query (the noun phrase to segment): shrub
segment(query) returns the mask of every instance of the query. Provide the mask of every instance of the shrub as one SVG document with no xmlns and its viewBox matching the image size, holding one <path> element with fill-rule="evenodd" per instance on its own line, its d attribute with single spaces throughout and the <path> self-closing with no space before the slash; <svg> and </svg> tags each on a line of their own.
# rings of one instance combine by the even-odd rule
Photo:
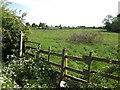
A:
<svg viewBox="0 0 120 90">
<path fill-rule="evenodd" d="M 56 81 L 59 76 L 58 74 L 51 69 L 50 65 L 48 65 L 39 60 L 40 61 L 36 61 L 34 58 L 26 60 L 23 56 L 23 58 L 17 58 L 17 57 L 13 55 L 8 57 L 10 58 L 8 59 L 12 59 L 12 61 L 7 65 L 3 65 L 2 70 L 2 75 L 1 79 L 2 81 L 1 85 L 2 83 L 2 88 L 47 88 L 56 87 L 57 84 Z"/>
<path fill-rule="evenodd" d="M 7 5 L 10 3 L 5 0 L 6 1 L 2 1 L 4 0 L 0 1 L 1 6 L 0 9 L 2 12 L 1 11 L 2 17 L 2 19 L 0 19 L 0 24 L 2 21 L 2 43 L 3 41 L 2 45 L 3 43 L 2 48 L 2 53 L 3 51 L 2 56 L 4 62 L 9 61 L 6 57 L 8 56 L 6 55 L 11 55 L 16 53 L 16 55 L 18 55 L 19 49 L 20 36 L 20 32 L 23 31 L 25 33 L 24 38 L 25 39 L 27 39 L 27 32 L 29 31 L 29 27 L 27 26 L 25 26 L 24 17 L 25 15 L 26 17 L 26 13 L 24 13 L 21 15 L 18 15 L 17 14 L 16 10 L 12 10 L 7 7 Z M 22 11 L 19 11 L 20 14 L 22 14 L 20 12 Z"/>
<path fill-rule="evenodd" d="M 69 37 L 69 41 L 76 43 L 91 43 L 100 42 L 101 40 L 101 34 L 99 33 L 86 32 L 82 32 L 84 33 L 78 34 L 75 33 Z"/>
</svg>

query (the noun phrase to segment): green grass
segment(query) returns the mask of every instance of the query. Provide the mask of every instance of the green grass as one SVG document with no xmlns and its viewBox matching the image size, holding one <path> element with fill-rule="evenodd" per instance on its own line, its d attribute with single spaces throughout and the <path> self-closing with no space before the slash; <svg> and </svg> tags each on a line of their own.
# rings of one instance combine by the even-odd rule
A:
<svg viewBox="0 0 120 90">
<path fill-rule="evenodd" d="M 94 52 L 93 56 L 101 57 L 102 58 L 113 59 L 117 59 L 117 51 L 118 39 L 118 35 L 117 33 L 101 32 L 105 30 L 96 30 L 92 29 L 84 30 L 79 29 L 75 29 L 73 30 L 32 30 L 30 35 L 29 38 L 30 41 L 40 42 L 42 45 L 42 49 L 43 49 L 47 50 L 50 45 L 52 49 L 52 51 L 53 51 L 61 53 L 62 52 L 62 48 L 66 48 L 68 49 L 68 53 L 69 55 L 73 55 L 81 57 L 83 55 L 89 55 L 89 53 L 92 49 Z M 84 31 L 99 32 L 103 35 L 100 37 L 104 38 L 102 40 L 102 42 L 93 44 L 89 44 L 75 43 L 69 42 L 68 39 L 73 33 L 80 33 Z"/>
<path fill-rule="evenodd" d="M 68 55 L 79 56 L 77 57 L 82 57 L 82 55 L 89 55 L 89 52 L 92 51 L 94 52 L 92 56 L 103 58 L 115 60 L 117 60 L 117 53 L 118 37 L 118 33 L 105 32 L 107 31 L 105 30 L 99 29 L 77 29 L 59 30 L 34 30 L 36 29 L 32 30 L 30 36 L 29 35 L 29 40 L 32 41 L 41 43 L 42 46 L 40 47 L 44 50 L 48 50 L 49 45 L 51 47 L 51 52 L 62 53 L 62 48 L 67 48 L 68 50 Z M 102 42 L 98 42 L 93 44 L 73 43 L 67 40 L 72 34 L 76 33 L 78 34 L 83 32 L 85 31 L 96 32 L 101 34 L 102 40 Z M 76 61 L 69 59 L 68 62 L 68 66 L 79 70 L 84 70 L 82 69 L 87 68 L 87 65 L 85 63 Z M 104 67 L 108 66 L 109 64 L 103 62 L 99 62 L 95 61 L 97 62 L 93 62 L 92 67 L 93 70 L 104 70 Z M 61 62 L 62 58 L 60 57 L 55 56 L 51 56 L 51 61 L 61 64 Z M 67 73 L 78 77 L 82 77 L 81 75 L 73 73 L 74 72 L 69 72 Z M 60 70 L 59 68 L 53 67 L 55 69 Z M 43 55 L 41 56 L 47 57 L 47 55 Z M 33 47 L 38 47 L 36 46 L 35 46 Z"/>
</svg>

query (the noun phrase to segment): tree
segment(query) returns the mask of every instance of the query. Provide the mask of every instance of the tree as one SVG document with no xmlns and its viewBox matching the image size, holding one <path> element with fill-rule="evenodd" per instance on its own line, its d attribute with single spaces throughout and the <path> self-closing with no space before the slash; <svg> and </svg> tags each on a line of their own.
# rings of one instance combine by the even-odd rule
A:
<svg viewBox="0 0 120 90">
<path fill-rule="evenodd" d="M 62 29 L 62 25 L 60 23 L 59 28 Z"/>
<path fill-rule="evenodd" d="M 118 14 L 117 17 L 120 17 L 120 14 Z"/>
<path fill-rule="evenodd" d="M 47 26 L 46 23 L 41 23 L 40 21 L 39 27 L 41 27 L 43 29 Z"/>
<path fill-rule="evenodd" d="M 105 25 L 105 29 L 107 29 L 107 31 L 118 32 L 120 32 L 120 18 L 118 14 L 117 17 L 113 17 L 110 15 L 109 15 L 107 16 L 106 17 L 103 21 L 103 22 Z"/>
<path fill-rule="evenodd" d="M 26 26 L 30 26 L 30 23 L 28 22 L 26 22 Z"/>
<path fill-rule="evenodd" d="M 37 27 L 38 25 L 34 23 L 33 22 L 32 27 Z"/>
<path fill-rule="evenodd" d="M 0 1 L 1 6 L 0 9 L 2 12 L 1 11 L 2 16 L 2 20 L 0 19 L 1 21 L 0 22 L 2 22 L 2 43 L 3 41 L 2 45 L 3 43 L 2 48 L 2 57 L 4 62 L 9 61 L 9 59 L 7 59 L 8 54 L 9 55 L 14 55 L 12 54 L 19 55 L 18 52 L 19 54 L 19 48 L 20 36 L 20 32 L 23 31 L 25 35 L 24 38 L 25 41 L 27 38 L 27 34 L 29 31 L 29 27 L 25 26 L 24 18 L 26 15 L 26 13 L 22 13 L 24 14 L 18 16 L 16 15 L 17 11 L 15 10 L 11 10 L 11 9 L 7 7 L 10 3 L 5 0 L 4 1 Z M 21 11 L 20 9 L 19 14 Z"/>
<path fill-rule="evenodd" d="M 42 27 L 42 23 L 40 22 L 41 23 L 37 26 Z"/>
</svg>

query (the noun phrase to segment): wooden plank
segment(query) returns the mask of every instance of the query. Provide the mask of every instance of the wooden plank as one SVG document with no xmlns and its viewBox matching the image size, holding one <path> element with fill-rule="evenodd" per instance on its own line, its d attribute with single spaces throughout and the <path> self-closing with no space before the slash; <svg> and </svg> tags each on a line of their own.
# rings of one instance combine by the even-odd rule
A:
<svg viewBox="0 0 120 90">
<path fill-rule="evenodd" d="M 32 54 L 27 52 L 26 54 L 30 55 L 30 56 L 34 57 L 36 56 Z"/>
<path fill-rule="evenodd" d="M 62 54 L 54 53 L 55 52 L 50 52 L 50 56 L 51 55 L 62 56 Z M 40 50 L 39 52 L 41 53 L 48 54 L 49 52 L 44 50 Z"/>
<path fill-rule="evenodd" d="M 83 79 L 78 78 L 73 76 L 64 74 L 65 77 L 70 78 L 74 80 L 79 81 L 83 83 L 87 83 L 87 81 Z M 58 74 L 62 74 L 61 73 L 60 71 L 54 71 L 57 72 Z"/>
<path fill-rule="evenodd" d="M 83 79 L 78 78 L 73 76 L 64 74 L 64 76 L 75 80 L 78 81 L 82 82 L 83 83 L 87 83 L 87 81 Z"/>
<path fill-rule="evenodd" d="M 84 75 L 84 72 L 79 70 L 74 69 L 69 67 L 66 67 L 64 68 L 73 72 L 77 72 L 76 73 Z"/>
<path fill-rule="evenodd" d="M 29 47 L 31 46 L 26 46 L 26 49 L 30 49 L 39 50 L 37 48 Z"/>
<path fill-rule="evenodd" d="M 120 80 L 120 77 L 116 76 L 110 75 L 103 73 L 98 73 L 102 76 L 105 77 L 116 80 Z"/>
<path fill-rule="evenodd" d="M 93 60 L 104 62 L 112 64 L 120 64 L 120 61 L 118 61 L 107 59 L 95 57 L 92 57 Z"/>
<path fill-rule="evenodd" d="M 25 42 L 37 44 L 41 44 L 40 43 L 31 41 L 23 41 Z"/>
<path fill-rule="evenodd" d="M 48 54 L 48 51 L 42 50 L 37 51 L 40 53 Z"/>
<path fill-rule="evenodd" d="M 53 65 L 59 67 L 61 67 L 61 65 L 56 63 L 50 62 L 49 63 L 47 59 L 40 57 L 39 60 L 41 58 L 41 61 L 45 62 L 45 63 Z"/>
<path fill-rule="evenodd" d="M 67 58 L 75 60 L 81 61 L 85 62 L 85 60 L 81 58 L 75 56 L 65 55 L 65 58 Z M 51 53 L 50 51 L 50 55 L 62 56 L 63 55 L 58 53 L 52 52 Z M 39 52 L 46 54 L 48 54 L 49 52 L 44 50 L 40 50 Z"/>
<path fill-rule="evenodd" d="M 50 62 L 49 61 L 50 64 L 58 67 L 61 67 L 61 65 L 56 63 Z"/>
<path fill-rule="evenodd" d="M 120 77 L 119 76 L 115 76 L 103 73 L 95 71 L 91 71 L 91 73 L 97 73 L 104 77 L 117 80 L 120 80 Z M 84 70 L 86 70 L 85 68 Z"/>
<path fill-rule="evenodd" d="M 82 58 L 81 58 L 74 56 L 67 55 L 64 57 L 71 59 L 80 61 L 84 62 L 86 61 Z"/>
<path fill-rule="evenodd" d="M 57 53 L 52 52 L 50 53 L 51 55 L 62 56 L 62 54 L 59 54 Z"/>
</svg>

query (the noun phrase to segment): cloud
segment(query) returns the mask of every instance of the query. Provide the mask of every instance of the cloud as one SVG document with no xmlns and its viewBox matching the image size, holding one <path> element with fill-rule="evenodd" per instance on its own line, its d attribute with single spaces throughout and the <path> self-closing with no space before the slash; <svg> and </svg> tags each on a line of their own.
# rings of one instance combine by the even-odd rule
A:
<svg viewBox="0 0 120 90">
<path fill-rule="evenodd" d="M 30 9 L 26 18 L 27 20 L 28 21 L 32 23 L 35 22 L 35 23 L 44 22 L 50 25 L 50 24 L 57 25 L 61 24 L 64 25 L 74 25 L 72 26 L 81 25 L 85 25 L 89 26 L 98 25 L 102 25 L 102 21 L 106 15 L 111 14 L 114 16 L 117 14 L 118 2 L 120 0 L 9 0 L 14 2 L 25 6 L 29 6 L 30 8 Z"/>
</svg>

